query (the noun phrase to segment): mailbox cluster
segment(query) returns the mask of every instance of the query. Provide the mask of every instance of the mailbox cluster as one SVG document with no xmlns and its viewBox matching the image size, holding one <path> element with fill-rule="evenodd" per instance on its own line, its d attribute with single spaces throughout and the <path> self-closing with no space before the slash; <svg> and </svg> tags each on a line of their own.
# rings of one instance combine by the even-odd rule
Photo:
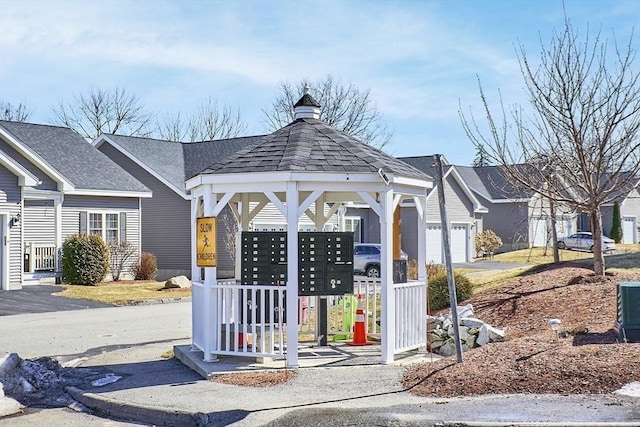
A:
<svg viewBox="0 0 640 427">
<path fill-rule="evenodd" d="M 340 295 L 352 292 L 353 288 L 353 234 L 349 232 L 300 232 L 298 245 L 299 255 L 299 296 L 322 295 Z M 286 232 L 243 232 L 241 240 L 241 280 L 242 284 L 285 285 L 287 277 L 287 263 Z"/>
</svg>

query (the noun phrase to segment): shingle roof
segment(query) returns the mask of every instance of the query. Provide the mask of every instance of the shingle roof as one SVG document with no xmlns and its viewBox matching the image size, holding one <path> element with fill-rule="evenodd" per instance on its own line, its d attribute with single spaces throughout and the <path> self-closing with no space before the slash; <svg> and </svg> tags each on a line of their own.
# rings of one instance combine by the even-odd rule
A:
<svg viewBox="0 0 640 427">
<path fill-rule="evenodd" d="M 184 189 L 184 159 L 181 143 L 149 138 L 137 137 L 109 134 L 108 137 L 137 159 L 137 161 L 142 163 L 162 177 L 168 182 L 179 189 Z"/>
<path fill-rule="evenodd" d="M 196 175 L 215 161 L 221 161 L 240 150 L 259 141 L 263 136 L 244 137 L 189 143 L 177 142 L 147 138 L 107 134 L 106 136 L 133 156 L 141 163 L 178 189 L 186 191 L 185 180 Z"/>
<path fill-rule="evenodd" d="M 356 139 L 336 129 L 317 119 L 301 118 L 267 136 L 262 137 L 259 142 L 238 152 L 221 162 L 215 162 L 201 173 L 215 174 L 290 171 L 313 172 L 376 172 L 381 168 L 385 173 L 420 179 L 431 179 L 429 176 L 404 162 Z"/>
<path fill-rule="evenodd" d="M 398 159 L 410 165 L 432 177 L 436 176 L 435 157 L 434 155 L 428 155 L 426 156 L 421 156 L 399 157 Z M 443 175 L 453 166 L 446 164 L 446 160 L 443 159 Z M 428 191 L 434 191 L 432 189 Z"/>
<path fill-rule="evenodd" d="M 151 191 L 105 155 L 88 143 L 78 134 L 69 128 L 20 122 L 0 121 L 0 126 L 17 140 L 24 145 L 46 164 L 62 176 L 78 190 L 95 190 L 145 192 Z"/>
</svg>

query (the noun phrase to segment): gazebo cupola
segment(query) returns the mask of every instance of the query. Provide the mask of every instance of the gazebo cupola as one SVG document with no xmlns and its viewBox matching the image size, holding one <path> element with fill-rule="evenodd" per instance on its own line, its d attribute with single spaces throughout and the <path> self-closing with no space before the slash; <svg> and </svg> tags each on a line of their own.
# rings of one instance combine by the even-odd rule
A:
<svg viewBox="0 0 640 427">
<path fill-rule="evenodd" d="M 304 93 L 303 95 L 294 106 L 294 116 L 296 120 L 304 118 L 320 119 L 320 105 L 310 94 L 310 87 L 307 83 L 304 88 Z"/>
</svg>

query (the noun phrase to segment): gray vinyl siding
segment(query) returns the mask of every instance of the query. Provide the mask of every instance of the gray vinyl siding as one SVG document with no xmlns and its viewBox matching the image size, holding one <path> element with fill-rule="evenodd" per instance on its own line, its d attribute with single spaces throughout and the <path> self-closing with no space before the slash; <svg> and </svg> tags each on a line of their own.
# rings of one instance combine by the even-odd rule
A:
<svg viewBox="0 0 640 427">
<path fill-rule="evenodd" d="M 65 196 L 62 206 L 62 236 L 63 242 L 68 236 L 80 233 L 80 212 L 88 211 L 103 212 L 111 212 L 116 213 L 125 212 L 127 221 L 126 234 L 127 240 L 136 245 L 139 246 L 138 232 L 140 227 L 139 222 L 138 198 L 116 197 L 82 196 Z"/>
<path fill-rule="evenodd" d="M 30 244 L 43 245 L 55 245 L 55 214 L 53 200 L 26 200 L 24 203 L 24 242 L 25 246 Z"/>
<path fill-rule="evenodd" d="M 142 250 L 151 253 L 157 257 L 158 270 L 177 270 L 191 273 L 191 256 L 190 201 L 184 199 L 151 174 L 107 143 L 103 143 L 99 149 L 152 191 L 154 195 L 150 198 L 142 198 Z M 168 163 L 172 159 L 167 159 Z"/>
<path fill-rule="evenodd" d="M 41 182 L 38 186 L 32 187 L 41 190 L 57 190 L 57 182 L 47 175 L 40 169 L 28 160 L 21 154 L 11 146 L 1 139 L 0 140 L 0 150 L 4 151 L 7 155 L 38 178 Z"/>
<path fill-rule="evenodd" d="M 449 175 L 445 183 L 444 189 L 447 212 L 447 218 L 450 223 L 461 223 L 472 224 L 474 220 L 474 209 L 473 204 L 465 193 L 455 180 Z M 437 188 L 434 188 L 431 193 L 427 201 L 427 223 L 441 223 L 440 209 L 437 192 Z"/>
<path fill-rule="evenodd" d="M 348 208 L 345 216 L 358 217 L 361 219 L 362 240 L 363 243 L 380 243 L 380 221 L 378 216 L 371 208 Z"/>
<path fill-rule="evenodd" d="M 12 227 L 5 229 L 8 239 L 9 244 L 2 249 L 7 250 L 8 289 L 13 289 L 20 288 L 22 283 L 22 251 L 21 244 L 22 222 L 19 222 Z M 13 217 L 20 213 L 21 205 L 21 190 L 18 184 L 18 177 L 5 168 L 0 165 L 0 212 L 6 215 L 7 223 Z"/>
<path fill-rule="evenodd" d="M 409 259 L 418 259 L 418 231 L 419 227 L 418 220 L 419 220 L 417 211 L 415 206 L 401 208 L 401 247 L 408 255 Z"/>
<path fill-rule="evenodd" d="M 488 214 L 484 215 L 483 220 L 483 230 L 491 230 L 497 234 L 503 242 L 503 246 L 498 251 L 505 251 L 519 249 L 528 247 L 529 225 L 529 209 L 527 203 L 491 203 L 487 200 L 483 203 L 488 209 Z"/>
</svg>

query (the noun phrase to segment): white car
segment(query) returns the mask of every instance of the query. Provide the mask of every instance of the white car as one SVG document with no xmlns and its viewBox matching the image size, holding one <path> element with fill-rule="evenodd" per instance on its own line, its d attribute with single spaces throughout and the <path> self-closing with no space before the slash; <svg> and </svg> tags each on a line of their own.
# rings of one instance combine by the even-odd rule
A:
<svg viewBox="0 0 640 427">
<path fill-rule="evenodd" d="M 579 232 L 566 237 L 558 239 L 558 249 L 579 249 L 593 251 L 594 242 L 593 237 L 591 232 Z M 606 252 L 615 250 L 615 241 L 605 236 L 602 236 L 602 250 Z"/>
</svg>

